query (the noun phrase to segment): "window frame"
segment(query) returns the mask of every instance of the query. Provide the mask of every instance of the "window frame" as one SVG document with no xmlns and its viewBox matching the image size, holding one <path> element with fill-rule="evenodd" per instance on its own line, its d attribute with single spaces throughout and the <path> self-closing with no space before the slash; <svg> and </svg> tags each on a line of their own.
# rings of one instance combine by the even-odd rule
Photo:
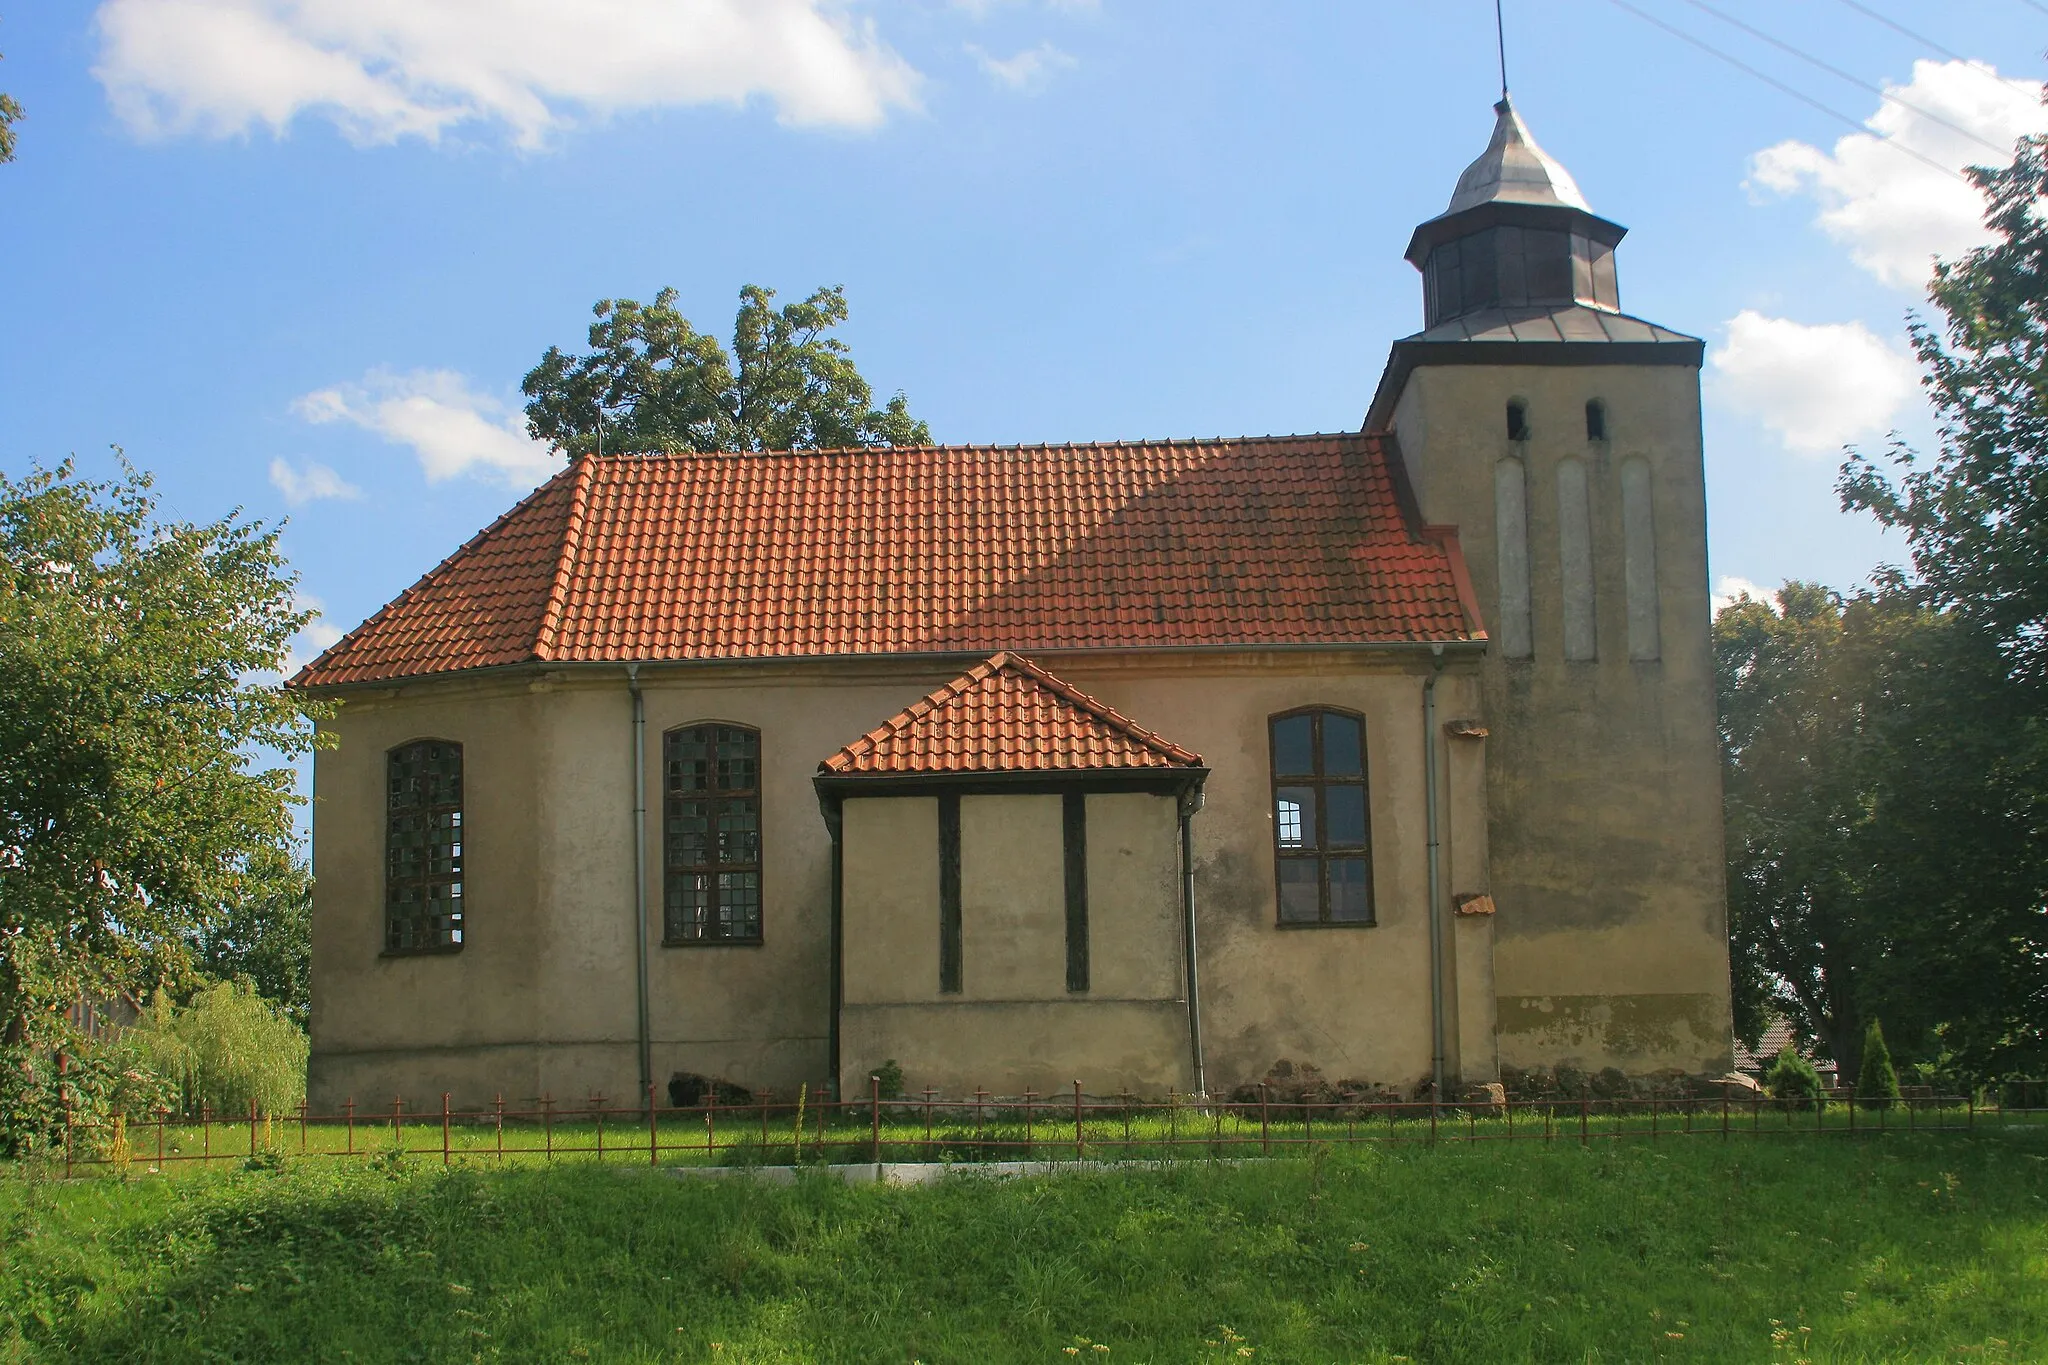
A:
<svg viewBox="0 0 2048 1365">
<path fill-rule="evenodd" d="M 661 736 L 659 830 L 662 865 L 662 946 L 679 948 L 759 947 L 765 944 L 765 896 L 762 734 L 760 728 L 735 721 L 709 719 L 692 721 L 667 728 Z M 670 825 L 674 803 L 692 798 L 711 804 L 739 800 L 751 802 L 754 842 L 752 862 L 719 859 L 698 863 L 679 863 L 672 858 Z M 710 730 L 714 746 L 722 742 L 717 731 L 738 731 L 752 740 L 753 782 L 752 787 L 707 787 L 683 792 L 671 784 L 672 748 L 683 736 Z M 679 916 L 671 909 L 671 898 L 680 877 L 708 876 L 709 901 L 704 922 L 708 929 L 720 924 L 720 876 L 751 874 L 754 899 L 751 935 L 717 934 L 678 936 Z M 716 834 L 716 809 L 707 814 L 707 848 Z"/>
<path fill-rule="evenodd" d="M 1272 821 L 1272 847 L 1274 859 L 1274 927 L 1285 930 L 1377 928 L 1368 731 L 1366 715 L 1348 708 L 1313 704 L 1273 714 L 1267 717 L 1269 752 L 1269 815 Z M 1282 850 L 1278 792 L 1283 788 L 1312 787 L 1315 793 L 1315 845 L 1312 853 Z M 1331 848 L 1328 836 L 1328 789 L 1333 786 L 1357 786 L 1363 789 L 1363 840 L 1357 847 Z M 1359 770 L 1355 779 L 1347 774 L 1333 779 L 1325 772 L 1323 716 L 1337 715 L 1356 722 L 1359 736 Z M 1355 859 L 1364 861 L 1365 916 L 1360 919 L 1331 919 L 1330 864 L 1334 859 Z M 1292 921 L 1283 916 L 1284 868 L 1288 862 L 1313 862 L 1317 867 L 1318 919 Z M 1284 721 L 1309 717 L 1313 774 L 1283 774 L 1279 765 L 1278 728 Z"/>
<path fill-rule="evenodd" d="M 386 838 L 383 872 L 383 944 L 380 957 L 446 956 L 460 953 L 467 944 L 466 845 L 466 753 L 461 742 L 425 735 L 402 742 L 386 750 L 384 827 Z M 394 871 L 394 822 L 400 811 L 394 807 L 394 769 L 408 755 L 438 747 L 452 750 L 455 764 L 455 800 L 421 803 L 408 811 L 430 821 L 436 816 L 453 814 L 452 866 L 447 872 L 424 871 L 400 878 Z M 455 888 L 448 900 L 455 908 L 439 916 L 423 913 L 405 917 L 408 922 L 432 925 L 430 932 L 439 935 L 453 934 L 453 941 L 396 943 L 394 931 L 402 920 L 394 914 L 396 892 L 409 888 L 424 890 L 443 885 Z"/>
</svg>

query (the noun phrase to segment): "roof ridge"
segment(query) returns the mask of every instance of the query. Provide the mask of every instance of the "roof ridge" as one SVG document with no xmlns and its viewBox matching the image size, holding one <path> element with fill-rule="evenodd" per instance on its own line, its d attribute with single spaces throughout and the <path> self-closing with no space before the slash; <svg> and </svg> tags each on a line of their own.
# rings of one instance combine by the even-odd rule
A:
<svg viewBox="0 0 2048 1365">
<path fill-rule="evenodd" d="M 593 471 L 592 456 L 578 456 L 573 466 L 575 476 L 562 537 L 562 545 L 533 648 L 534 657 L 543 660 L 551 659 L 570 576 L 580 544 L 581 532 Z"/>
<path fill-rule="evenodd" d="M 1139 438 L 1121 438 L 1084 441 L 1073 441 L 862 446 L 847 446 L 754 450 L 615 452 L 600 456 L 586 455 L 581 458 L 621 464 L 632 461 L 670 460 L 674 461 L 797 458 L 843 455 L 880 455 L 946 452 L 1059 451 L 1113 450 L 1139 448 L 1213 447 L 1320 440 L 1379 442 L 1382 433 L 1360 429 L 1344 431 L 1323 431 L 1230 436 Z"/>
<path fill-rule="evenodd" d="M 319 668 L 332 656 L 349 646 L 407 603 L 474 548 L 484 543 L 502 527 L 533 504 L 572 471 L 567 466 L 536 487 L 450 553 L 394 598 L 358 625 L 344 634 L 295 673 L 287 685 L 298 685 L 298 680 Z"/>
</svg>

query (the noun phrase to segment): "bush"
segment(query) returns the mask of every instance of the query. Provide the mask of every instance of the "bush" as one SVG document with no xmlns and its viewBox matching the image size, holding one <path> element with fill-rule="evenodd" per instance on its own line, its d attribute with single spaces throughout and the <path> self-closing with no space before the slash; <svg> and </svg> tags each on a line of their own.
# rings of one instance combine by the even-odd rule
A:
<svg viewBox="0 0 2048 1365">
<path fill-rule="evenodd" d="M 1781 1050 L 1764 1077 L 1764 1087 L 1769 1094 L 1788 1107 L 1805 1109 L 1822 1096 L 1823 1086 L 1818 1072 L 1809 1060 L 1798 1053 L 1792 1044 L 1787 1043 Z"/>
<path fill-rule="evenodd" d="M 225 983 L 201 989 L 184 1008 L 174 1007 L 160 991 L 128 1036 L 141 1060 L 175 1087 L 177 1105 L 187 1114 L 197 1114 L 203 1104 L 218 1113 L 244 1113 L 253 1099 L 259 1109 L 276 1114 L 296 1108 L 305 1098 L 308 1037 L 283 1010 L 260 997 L 248 983 Z"/>
<path fill-rule="evenodd" d="M 1872 1019 L 1866 1032 L 1856 1090 L 1857 1098 L 1882 1108 L 1900 1097 L 1899 1081 L 1878 1020 Z"/>
<path fill-rule="evenodd" d="M 0 1157 L 22 1157 L 61 1149 L 67 1123 L 87 1146 L 99 1149 L 115 1114 L 148 1114 L 175 1099 L 175 1090 L 143 1062 L 126 1038 L 98 1040 L 73 1034 L 57 1045 L 21 1044 L 0 1049 Z"/>
</svg>

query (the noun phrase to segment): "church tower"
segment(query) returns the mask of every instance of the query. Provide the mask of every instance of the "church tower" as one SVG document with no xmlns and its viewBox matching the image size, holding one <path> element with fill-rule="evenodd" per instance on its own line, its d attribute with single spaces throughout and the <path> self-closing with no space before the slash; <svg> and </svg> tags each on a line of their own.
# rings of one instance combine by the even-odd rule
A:
<svg viewBox="0 0 2048 1365">
<path fill-rule="evenodd" d="M 1586 1069 L 1721 1071 L 1730 1065 L 1731 1029 L 1721 794 L 1711 644 L 1699 379 L 1703 342 L 1622 313 L 1615 253 L 1626 229 L 1594 213 L 1570 175 L 1539 147 L 1505 97 L 1486 151 L 1463 172 L 1446 211 L 1417 227 L 1405 255 L 1423 274 L 1425 329 L 1395 343 L 1365 425 L 1396 444 L 1423 521 L 1456 527 L 1488 625 L 1483 717 L 1449 719 L 1455 736 L 1482 731 L 1489 820 L 1483 885 L 1445 888 L 1459 902 L 1485 897 L 1493 909 L 1493 1040 L 1462 1036 L 1456 1052 L 1466 1079 L 1484 1079 L 1489 1062 L 1520 1067 L 1567 1060 Z M 1475 1001 L 1460 1001 L 1461 1018 L 1484 1018 Z"/>
</svg>

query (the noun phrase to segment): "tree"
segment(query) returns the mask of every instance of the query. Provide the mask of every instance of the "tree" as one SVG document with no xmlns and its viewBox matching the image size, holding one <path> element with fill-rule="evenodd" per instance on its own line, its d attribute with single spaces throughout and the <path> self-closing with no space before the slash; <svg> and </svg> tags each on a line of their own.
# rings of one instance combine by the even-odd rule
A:
<svg viewBox="0 0 2048 1365">
<path fill-rule="evenodd" d="M 1880 1108 L 1900 1096 L 1899 1082 L 1879 1021 L 1872 1017 L 1865 1034 L 1855 1093 L 1859 1099 L 1876 1102 Z"/>
<path fill-rule="evenodd" d="M 279 858 L 290 864 L 295 779 L 284 765 L 257 767 L 252 753 L 288 759 L 314 747 L 309 721 L 327 708 L 275 681 L 293 635 L 307 623 L 273 531 L 234 516 L 206 525 L 161 519 L 149 479 L 122 461 L 120 477 L 101 483 L 80 478 L 70 462 L 14 480 L 0 474 L 0 915 L 0 1040 L 13 1047 L 62 1042 L 62 1012 L 84 992 L 147 991 L 188 968 L 194 942 L 277 895 Z"/>
<path fill-rule="evenodd" d="M 1787 583 L 1772 606 L 1744 598 L 1719 613 L 1714 628 L 1725 770 L 1731 942 L 1739 1034 L 1754 1040 L 1766 1005 L 1783 1010 L 1801 1035 L 1820 1040 L 1850 1076 L 1859 1073 L 1866 1022 L 1881 1009 L 1905 1051 L 1983 1079 L 2029 1073 L 2048 1061 L 2048 767 L 2048 735 L 2024 691 L 2011 685 L 1996 641 L 1956 613 L 1933 610 L 1892 581 L 1846 599 L 1812 584 Z"/>
<path fill-rule="evenodd" d="M 1794 1044 L 1786 1043 L 1780 1050 L 1763 1079 L 1763 1086 L 1767 1093 L 1790 1108 L 1809 1108 L 1821 1095 L 1824 1089 L 1820 1075 L 1812 1063 L 1798 1052 Z"/>
<path fill-rule="evenodd" d="M 748 284 L 742 291 L 730 355 L 712 336 L 696 331 L 676 307 L 677 291 L 665 287 L 649 305 L 627 299 L 599 301 L 588 335 L 590 353 L 572 356 L 552 347 L 522 381 L 530 434 L 573 455 L 597 449 L 602 409 L 602 445 L 606 451 L 644 453 L 925 445 L 932 439 L 926 424 L 911 417 L 901 391 L 876 410 L 871 389 L 854 366 L 844 342 L 828 334 L 849 315 L 842 288 L 820 289 L 804 302 L 773 309 L 774 291 Z"/>
<path fill-rule="evenodd" d="M 311 877 L 296 850 L 269 842 L 252 851 L 247 861 L 248 889 L 239 899 L 219 907 L 193 936 L 193 965 L 208 981 L 225 983 L 245 982 L 303 1029 L 309 1020 Z"/>
<path fill-rule="evenodd" d="M 17 100 L 4 93 L 0 93 L 0 164 L 14 160 L 17 143 L 17 136 L 13 125 L 23 117 L 23 111 Z"/>
<path fill-rule="evenodd" d="M 1924 381 L 1940 422 L 1940 450 L 1930 462 L 1895 441 L 1890 456 L 1896 483 L 1865 457 L 1851 453 L 1838 484 L 1845 508 L 1866 510 L 1907 537 L 1917 588 L 1934 604 L 1960 613 L 1996 638 L 2017 676 L 2048 684 L 2048 382 L 2048 220 L 2040 210 L 2048 188 L 2048 134 L 2021 139 L 2009 167 L 1967 172 L 1987 197 L 1986 221 L 1996 240 L 1936 267 L 1929 297 L 1946 317 L 1940 329 L 1912 318 L 1910 335 L 1926 371 Z"/>
</svg>

